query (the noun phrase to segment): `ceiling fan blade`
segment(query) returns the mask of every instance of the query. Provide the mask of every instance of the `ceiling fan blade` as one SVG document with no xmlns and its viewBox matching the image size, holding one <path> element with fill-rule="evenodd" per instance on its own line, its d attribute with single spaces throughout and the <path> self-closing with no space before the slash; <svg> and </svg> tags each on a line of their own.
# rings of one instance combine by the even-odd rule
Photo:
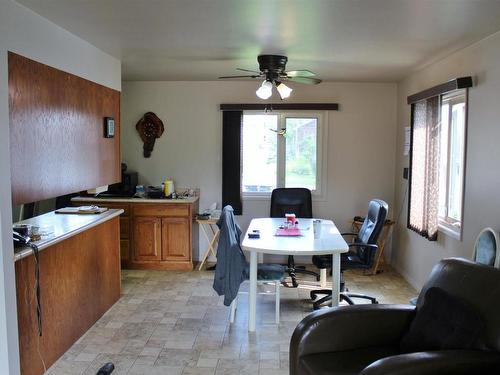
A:
<svg viewBox="0 0 500 375">
<path fill-rule="evenodd" d="M 240 68 L 236 68 L 236 70 L 247 72 L 255 73 L 260 75 L 261 73 L 258 71 L 251 70 Z"/>
<path fill-rule="evenodd" d="M 257 75 L 235 75 L 233 76 L 222 76 L 217 78 L 222 79 L 240 78 L 257 78 L 261 76 Z"/>
<path fill-rule="evenodd" d="M 290 77 L 289 76 L 288 81 L 305 84 L 311 84 L 313 85 L 318 84 L 322 82 L 322 80 L 316 78 L 304 77 Z"/>
<path fill-rule="evenodd" d="M 288 77 L 310 77 L 315 76 L 315 73 L 312 72 L 308 70 L 295 70 L 291 71 L 284 72 L 286 73 Z"/>
</svg>

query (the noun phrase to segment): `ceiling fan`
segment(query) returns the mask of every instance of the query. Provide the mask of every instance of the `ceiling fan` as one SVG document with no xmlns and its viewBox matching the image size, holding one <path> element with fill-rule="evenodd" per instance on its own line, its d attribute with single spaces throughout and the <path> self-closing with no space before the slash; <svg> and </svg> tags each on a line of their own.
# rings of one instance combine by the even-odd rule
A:
<svg viewBox="0 0 500 375">
<path fill-rule="evenodd" d="M 255 71 L 246 69 L 238 68 L 236 69 L 245 72 L 253 73 L 255 74 L 245 75 L 223 76 L 218 78 L 223 79 L 246 78 L 264 78 L 263 82 L 256 92 L 257 96 L 263 99 L 268 99 L 272 94 L 273 85 L 275 85 L 277 90 L 282 100 L 289 97 L 292 89 L 286 86 L 282 81 L 288 81 L 306 84 L 319 84 L 322 80 L 312 77 L 316 74 L 308 70 L 303 70 L 285 71 L 288 57 L 280 55 L 259 55 L 257 59 L 259 64 L 259 71 Z"/>
</svg>

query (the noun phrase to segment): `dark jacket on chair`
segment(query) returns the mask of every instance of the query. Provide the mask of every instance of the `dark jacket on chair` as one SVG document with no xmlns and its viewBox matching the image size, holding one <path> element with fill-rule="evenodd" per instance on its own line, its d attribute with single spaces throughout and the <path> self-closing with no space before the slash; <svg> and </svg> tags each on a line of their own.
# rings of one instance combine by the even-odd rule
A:
<svg viewBox="0 0 500 375">
<path fill-rule="evenodd" d="M 220 235 L 217 250 L 217 264 L 215 274 L 213 287 L 219 295 L 224 295 L 224 305 L 229 306 L 236 297 L 238 293 L 240 285 L 245 279 L 246 261 L 244 254 L 240 246 L 241 229 L 235 221 L 232 207 L 228 205 L 224 207 L 220 218 L 217 224 L 220 230 Z"/>
</svg>

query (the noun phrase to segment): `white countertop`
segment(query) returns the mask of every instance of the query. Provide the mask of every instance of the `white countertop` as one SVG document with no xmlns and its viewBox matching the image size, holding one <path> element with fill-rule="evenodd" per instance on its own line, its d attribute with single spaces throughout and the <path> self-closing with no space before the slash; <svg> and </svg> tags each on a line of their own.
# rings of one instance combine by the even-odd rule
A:
<svg viewBox="0 0 500 375">
<path fill-rule="evenodd" d="M 158 199 L 140 198 L 136 198 L 116 197 L 118 198 L 110 197 L 103 198 L 95 197 L 75 197 L 70 200 L 77 202 L 96 202 L 100 201 L 106 203 L 156 203 L 189 204 L 194 203 L 198 201 L 199 197 L 192 197 L 173 199 Z"/>
<path fill-rule="evenodd" d="M 53 211 L 33 218 L 21 221 L 15 224 L 29 224 L 40 227 L 52 226 L 55 232 L 47 238 L 34 242 L 38 247 L 40 251 L 66 239 L 118 216 L 124 212 L 122 209 L 110 209 L 100 214 L 57 214 Z M 32 249 L 29 247 L 14 247 L 14 261 L 17 261 L 32 254 Z"/>
<path fill-rule="evenodd" d="M 282 236 L 276 236 L 275 234 L 278 227 L 284 224 L 284 218 L 258 218 L 252 220 L 246 233 L 242 243 L 242 250 L 258 252 L 269 254 L 290 255 L 323 255 L 337 253 L 344 253 L 348 251 L 348 246 L 344 239 L 332 221 L 330 220 L 321 219 L 322 226 L 320 238 L 314 239 L 312 219 L 298 218 L 298 226 L 301 231 L 301 236 L 292 237 Z M 252 233 L 253 230 L 260 230 L 260 238 L 256 239 L 248 238 L 248 233 Z"/>
</svg>

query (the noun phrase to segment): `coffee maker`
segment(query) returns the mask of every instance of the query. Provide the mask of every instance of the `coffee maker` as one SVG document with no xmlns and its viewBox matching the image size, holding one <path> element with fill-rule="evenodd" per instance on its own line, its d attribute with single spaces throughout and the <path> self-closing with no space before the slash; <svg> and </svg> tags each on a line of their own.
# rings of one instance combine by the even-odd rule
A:
<svg viewBox="0 0 500 375">
<path fill-rule="evenodd" d="M 98 195 L 100 197 L 132 197 L 135 193 L 135 189 L 138 182 L 138 172 L 127 172 L 127 165 L 124 163 L 121 164 L 122 176 L 122 181 L 119 183 L 109 185 L 108 190 Z"/>
</svg>

